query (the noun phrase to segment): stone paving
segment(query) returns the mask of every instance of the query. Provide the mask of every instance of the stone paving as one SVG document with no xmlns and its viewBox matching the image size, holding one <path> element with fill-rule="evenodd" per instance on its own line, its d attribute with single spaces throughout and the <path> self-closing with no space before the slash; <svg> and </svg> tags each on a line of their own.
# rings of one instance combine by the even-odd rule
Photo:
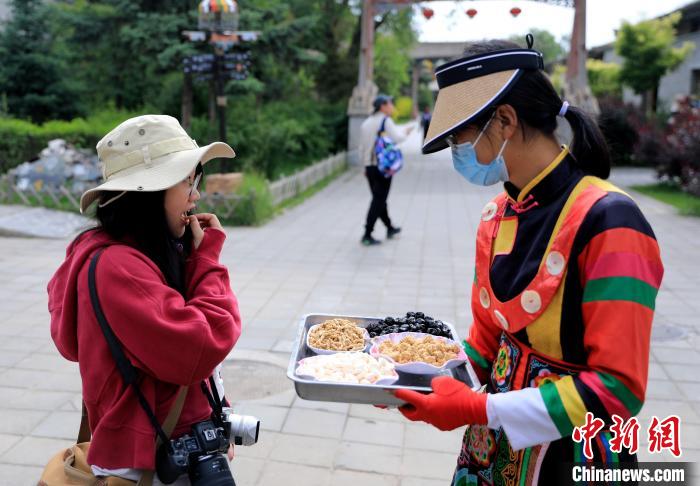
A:
<svg viewBox="0 0 700 486">
<path fill-rule="evenodd" d="M 315 196 L 260 228 L 231 228 L 221 260 L 230 268 L 232 286 L 240 301 L 245 329 L 229 360 L 227 391 L 241 413 L 255 414 L 263 420 L 260 441 L 255 447 L 237 447 L 232 469 L 239 485 L 357 485 L 428 486 L 449 484 L 461 440 L 461 431 L 442 433 L 426 425 L 407 422 L 395 411 L 382 411 L 369 406 L 311 402 L 299 399 L 284 374 L 300 317 L 309 312 L 345 313 L 361 315 L 398 315 L 416 309 L 455 324 L 462 335 L 470 324 L 469 298 L 474 254 L 474 236 L 482 206 L 498 189 L 472 187 L 455 175 L 447 152 L 425 157 L 418 155 L 417 135 L 407 144 L 408 166 L 394 180 L 389 206 L 396 225 L 404 228 L 400 238 L 369 249 L 358 244 L 370 195 L 365 181 L 357 169 L 348 172 Z M 0 237 L 0 300 L 0 485 L 33 485 L 48 457 L 71 443 L 77 433 L 81 396 L 77 366 L 60 358 L 49 335 L 45 285 L 62 259 L 69 238 L 51 239 Z M 634 194 L 658 235 L 667 272 L 657 302 L 647 401 L 639 417 L 644 430 L 652 415 L 666 416 L 675 413 L 682 418 L 684 461 L 700 460 L 700 375 L 694 367 L 700 364 L 698 330 L 700 266 L 696 236 L 700 233 L 700 219 L 680 217 L 668 205 Z M 624 185 L 652 179 L 648 171 L 621 171 L 612 178 Z M 374 234 L 384 239 L 382 227 Z M 641 460 L 653 459 L 645 452 Z M 666 454 L 655 460 L 669 460 Z"/>
<path fill-rule="evenodd" d="M 91 220 L 78 214 L 65 211 L 58 211 L 40 207 L 31 207 L 19 205 L 0 205 L 0 236 L 51 238 L 66 239 L 92 224 Z"/>
</svg>

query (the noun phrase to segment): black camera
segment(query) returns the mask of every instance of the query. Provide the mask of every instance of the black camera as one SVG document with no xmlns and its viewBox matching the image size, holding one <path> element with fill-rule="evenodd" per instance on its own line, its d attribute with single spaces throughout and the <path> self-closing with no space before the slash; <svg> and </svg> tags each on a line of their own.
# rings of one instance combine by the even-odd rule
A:
<svg viewBox="0 0 700 486">
<path fill-rule="evenodd" d="M 171 440 L 169 444 L 161 444 L 156 454 L 156 470 L 159 480 L 166 484 L 171 484 L 182 474 L 187 473 L 193 486 L 235 486 L 227 459 L 223 454 L 228 451 L 230 430 L 216 426 L 212 420 L 206 420 L 192 426 L 192 434 L 183 436 L 175 440 Z"/>
</svg>

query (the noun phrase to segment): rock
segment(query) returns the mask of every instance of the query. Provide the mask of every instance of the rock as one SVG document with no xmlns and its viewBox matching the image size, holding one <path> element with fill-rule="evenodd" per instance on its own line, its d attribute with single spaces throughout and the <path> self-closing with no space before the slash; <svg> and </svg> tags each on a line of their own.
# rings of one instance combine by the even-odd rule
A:
<svg viewBox="0 0 700 486">
<path fill-rule="evenodd" d="M 15 176 L 17 187 L 25 191 L 32 186 L 38 190 L 45 185 L 55 187 L 64 186 L 75 191 L 83 191 L 98 184 L 102 177 L 101 164 L 92 150 L 77 149 L 62 139 L 55 139 L 48 142 L 47 147 L 41 150 L 39 158 L 35 161 L 22 163 L 10 172 Z"/>
</svg>

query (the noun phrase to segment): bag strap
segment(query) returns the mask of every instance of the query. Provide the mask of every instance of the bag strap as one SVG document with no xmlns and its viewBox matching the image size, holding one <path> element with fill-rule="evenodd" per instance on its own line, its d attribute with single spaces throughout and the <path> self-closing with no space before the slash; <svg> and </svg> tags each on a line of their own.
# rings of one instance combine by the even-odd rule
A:
<svg viewBox="0 0 700 486">
<path fill-rule="evenodd" d="M 78 434 L 76 443 L 78 444 L 90 441 L 91 437 L 91 432 L 89 424 L 88 415 L 87 409 L 84 402 L 82 402 L 82 412 L 81 421 Z"/>
<path fill-rule="evenodd" d="M 377 133 L 377 137 L 381 136 L 385 129 L 385 124 L 387 120 L 390 117 L 386 116 L 383 120 Z"/>
<path fill-rule="evenodd" d="M 185 386 L 181 386 L 178 391 L 178 394 L 163 424 L 163 431 L 169 438 L 174 430 L 181 413 L 189 387 Z M 136 486 L 151 486 L 152 484 L 155 470 L 146 470 L 138 482 Z M 158 436 L 156 440 L 156 450 L 160 446 L 161 442 L 160 436 Z"/>
<path fill-rule="evenodd" d="M 146 413 L 158 436 L 163 443 L 167 444 L 169 440 L 160 425 L 155 415 L 138 385 L 137 381 L 138 375 L 136 369 L 126 357 L 121 344 L 109 325 L 103 312 L 97 292 L 96 281 L 96 265 L 104 249 L 99 249 L 92 258 L 90 264 L 88 278 L 91 303 L 101 329 L 104 335 L 111 353 L 117 365 L 119 371 L 126 384 L 132 387 L 142 408 Z"/>
</svg>

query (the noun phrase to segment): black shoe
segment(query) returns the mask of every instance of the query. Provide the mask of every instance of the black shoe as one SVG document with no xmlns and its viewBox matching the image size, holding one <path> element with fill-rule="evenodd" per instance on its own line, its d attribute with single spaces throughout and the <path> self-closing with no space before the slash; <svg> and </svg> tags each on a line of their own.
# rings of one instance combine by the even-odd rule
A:
<svg viewBox="0 0 700 486">
<path fill-rule="evenodd" d="M 397 227 L 392 227 L 387 229 L 387 238 L 392 239 L 393 237 L 401 232 L 401 228 Z"/>
<path fill-rule="evenodd" d="M 364 236 L 361 241 L 362 245 L 369 246 L 378 245 L 382 243 L 380 241 L 375 239 L 371 236 Z"/>
</svg>

